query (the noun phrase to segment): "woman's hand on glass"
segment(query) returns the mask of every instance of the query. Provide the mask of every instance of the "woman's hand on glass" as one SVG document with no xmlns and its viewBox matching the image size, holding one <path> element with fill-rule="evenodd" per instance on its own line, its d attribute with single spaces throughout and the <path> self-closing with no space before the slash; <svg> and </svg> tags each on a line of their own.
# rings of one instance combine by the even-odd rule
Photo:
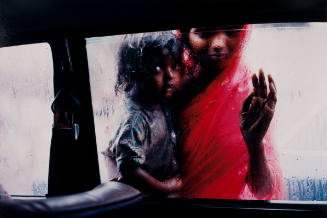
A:
<svg viewBox="0 0 327 218">
<path fill-rule="evenodd" d="M 264 73 L 261 68 L 259 71 L 259 79 L 255 73 L 252 77 L 252 81 L 254 89 L 252 93 L 244 100 L 242 107 L 240 111 L 240 129 L 247 145 L 250 153 L 256 151 L 258 146 L 261 144 L 264 137 L 269 127 L 271 121 L 273 117 L 277 100 L 276 93 L 276 87 L 273 78 L 269 74 L 268 77 L 269 94 L 267 86 Z"/>
</svg>

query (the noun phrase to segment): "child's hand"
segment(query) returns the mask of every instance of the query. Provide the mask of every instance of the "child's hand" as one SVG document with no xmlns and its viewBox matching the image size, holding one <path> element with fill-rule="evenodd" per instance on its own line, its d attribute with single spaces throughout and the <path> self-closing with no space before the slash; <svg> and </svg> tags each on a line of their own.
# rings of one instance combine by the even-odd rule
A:
<svg viewBox="0 0 327 218">
<path fill-rule="evenodd" d="M 134 172 L 133 174 L 137 180 L 138 178 L 140 182 L 141 182 L 146 186 L 154 191 L 154 193 L 157 192 L 165 194 L 169 194 L 178 192 L 182 187 L 182 181 L 179 177 L 175 177 L 165 181 L 160 181 L 155 178 L 146 171 L 139 167 L 137 167 Z"/>
<path fill-rule="evenodd" d="M 169 193 L 174 193 L 180 191 L 183 185 L 182 182 L 183 181 L 179 178 L 177 177 L 173 177 L 175 178 L 172 178 L 164 182 L 164 183 L 169 191 Z"/>
<path fill-rule="evenodd" d="M 259 70 L 259 78 L 254 74 L 252 78 L 252 82 L 254 87 L 254 91 L 245 99 L 242 107 L 240 113 L 240 127 L 242 134 L 250 152 L 255 151 L 257 146 L 261 143 L 267 131 L 274 114 L 274 111 L 277 99 L 276 96 L 276 88 L 272 77 L 268 74 L 269 90 L 269 94 L 267 91 L 267 85 L 265 80 L 265 76 L 262 70 Z"/>
</svg>

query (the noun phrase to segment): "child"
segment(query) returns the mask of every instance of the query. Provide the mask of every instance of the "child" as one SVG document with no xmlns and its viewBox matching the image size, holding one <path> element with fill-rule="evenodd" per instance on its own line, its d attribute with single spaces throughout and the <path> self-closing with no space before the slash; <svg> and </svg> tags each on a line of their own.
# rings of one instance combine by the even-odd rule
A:
<svg viewBox="0 0 327 218">
<path fill-rule="evenodd" d="M 176 192 L 180 189 L 182 184 L 178 176 L 179 168 L 176 159 L 176 132 L 171 113 L 166 102 L 173 98 L 175 94 L 181 87 L 181 74 L 182 68 L 181 64 L 182 46 L 181 42 L 171 33 L 165 33 L 158 35 L 147 35 L 138 40 L 134 39 L 129 42 L 125 42 L 122 46 L 119 53 L 118 76 L 115 88 L 116 92 L 123 91 L 126 96 L 126 102 L 127 116 L 121 124 L 114 139 L 110 143 L 108 150 L 116 160 L 118 172 L 122 175 L 118 180 L 134 186 L 144 192 L 168 195 Z"/>
</svg>

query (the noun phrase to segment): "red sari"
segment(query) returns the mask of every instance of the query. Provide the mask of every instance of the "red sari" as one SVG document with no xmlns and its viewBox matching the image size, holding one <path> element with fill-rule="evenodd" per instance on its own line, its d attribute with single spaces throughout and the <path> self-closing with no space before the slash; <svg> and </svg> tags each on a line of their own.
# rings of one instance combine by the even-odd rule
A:
<svg viewBox="0 0 327 218">
<path fill-rule="evenodd" d="M 252 88 L 250 76 L 251 75 L 247 68 L 241 61 L 242 47 L 239 52 L 234 55 L 227 68 L 214 79 L 202 93 L 198 94 L 181 114 L 181 134 L 182 174 L 184 186 L 182 193 L 183 197 L 194 198 L 239 199 L 255 199 L 255 197 L 249 190 L 246 183 L 246 178 L 249 158 L 247 148 L 240 131 L 239 111 L 244 100 L 248 95 Z M 268 165 L 272 172 L 275 181 L 274 190 L 263 199 L 283 199 L 282 175 L 270 136 L 271 132 L 271 127 L 265 137 L 265 152 Z M 243 47 L 250 30 L 242 31 L 241 39 Z"/>
</svg>

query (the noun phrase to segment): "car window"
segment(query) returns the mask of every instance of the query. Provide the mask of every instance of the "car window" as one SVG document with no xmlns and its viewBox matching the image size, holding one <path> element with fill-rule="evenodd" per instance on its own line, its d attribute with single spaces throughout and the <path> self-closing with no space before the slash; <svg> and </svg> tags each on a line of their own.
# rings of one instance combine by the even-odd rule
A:
<svg viewBox="0 0 327 218">
<path fill-rule="evenodd" d="M 49 44 L 45 43 L 39 43 L 37 44 L 31 44 L 0 48 L 0 97 L 1 101 L 0 108 L 0 182 L 2 186 L 10 195 L 25 196 L 44 196 L 47 192 L 49 157 L 51 135 L 52 115 L 50 107 L 53 96 L 53 70 L 51 50 Z"/>
<path fill-rule="evenodd" d="M 188 93 L 193 93 L 193 97 L 184 107 L 182 128 L 186 128 L 188 132 L 179 139 L 180 159 L 195 167 L 188 169 L 185 180 L 191 193 L 199 192 L 199 195 L 185 195 L 189 197 L 252 199 L 308 201 L 327 201 L 326 187 L 327 183 L 327 141 L 325 135 L 327 124 L 327 117 L 325 113 L 327 102 L 325 97 L 327 76 L 326 71 L 327 27 L 326 23 L 274 23 L 264 24 L 194 28 L 170 32 L 184 43 L 183 57 L 179 58 L 183 66 L 183 74 L 190 74 L 188 79 L 194 82 Z M 122 102 L 127 97 L 121 92 L 115 93 L 115 84 L 117 80 L 118 64 L 121 53 L 119 53 L 122 43 L 139 41 L 131 46 L 142 47 L 140 55 L 145 45 L 139 42 L 145 35 L 153 37 L 164 33 L 144 33 L 146 34 L 125 35 L 87 38 L 87 48 L 90 73 L 90 79 L 99 159 L 102 182 L 118 175 L 115 165 L 108 160 L 106 155 L 109 145 L 116 143 L 119 126 L 126 115 L 126 108 Z M 253 90 L 252 79 L 253 74 L 259 75 L 260 68 L 264 73 L 269 87 L 267 75 L 271 74 L 275 84 L 277 103 L 272 109 L 273 118 L 263 140 L 267 164 L 274 178 L 280 179 L 280 187 L 275 184 L 276 194 L 259 197 L 251 191 L 248 174 L 249 168 L 248 157 L 240 155 L 249 151 L 243 135 L 240 131 L 239 114 L 244 98 Z M 210 45 L 221 42 L 213 40 L 213 35 L 224 33 L 224 37 L 243 39 L 237 58 L 228 58 L 233 41 L 228 42 L 230 48 L 216 47 L 213 51 L 209 49 Z M 204 76 L 209 82 L 200 89 L 202 83 L 192 80 L 204 72 L 208 73 L 212 69 L 231 74 L 211 78 Z M 154 70 L 166 67 L 154 61 L 148 64 Z M 193 40 L 200 42 L 202 38 L 212 42 L 194 47 Z M 220 187 L 226 195 L 213 195 L 211 191 Z M 240 185 L 234 185 L 232 181 L 238 177 Z M 224 144 L 235 145 L 233 152 Z M 205 102 L 201 107 L 194 99 Z M 142 59 L 137 54 L 133 60 Z M 231 187 L 242 187 L 231 191 Z M 268 100 L 257 104 L 265 105 Z M 231 65 L 238 70 L 226 67 Z M 223 128 L 214 130 L 214 126 Z M 247 93 L 245 97 L 239 93 Z M 221 108 L 217 102 L 225 106 Z M 225 178 L 231 178 L 224 183 Z M 185 118 L 186 115 L 195 117 Z M 199 127 L 201 122 L 206 123 Z M 213 95 L 217 98 L 210 99 Z M 242 138 L 237 142 L 236 138 Z M 216 178 L 217 182 L 211 182 Z M 183 93 L 187 97 L 187 93 Z"/>
</svg>

